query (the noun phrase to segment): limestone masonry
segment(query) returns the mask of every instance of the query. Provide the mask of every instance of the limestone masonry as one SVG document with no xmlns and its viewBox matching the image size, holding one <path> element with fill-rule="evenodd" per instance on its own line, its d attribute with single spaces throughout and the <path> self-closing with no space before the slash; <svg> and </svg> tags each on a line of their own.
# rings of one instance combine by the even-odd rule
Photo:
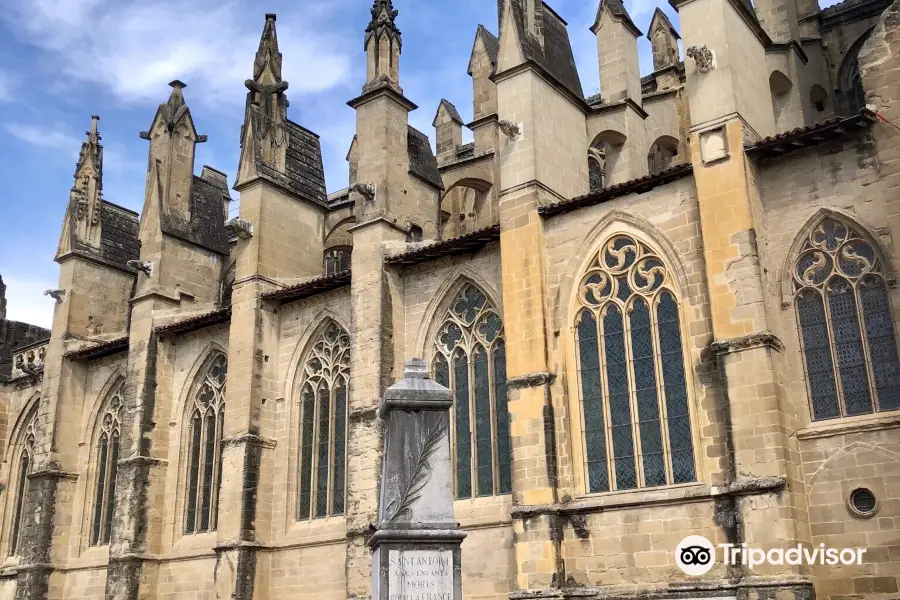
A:
<svg viewBox="0 0 900 600">
<path fill-rule="evenodd" d="M 409 523 L 417 528 L 463 529 L 461 585 L 465 600 L 584 599 L 892 600 L 900 597 L 900 363 L 896 339 L 900 297 L 900 0 L 849 0 L 822 10 L 815 0 L 675 0 L 681 31 L 658 9 L 649 23 L 634 22 L 620 0 L 601 0 L 591 30 L 596 34 L 601 94 L 585 98 L 564 21 L 542 0 L 498 0 L 498 23 L 472 26 L 473 121 L 465 124 L 450 98 L 436 106 L 434 141 L 407 122 L 416 105 L 402 91 L 402 21 L 390 0 L 375 0 L 363 39 L 368 76 L 350 104 L 358 114 L 346 189 L 327 193 L 318 135 L 290 119 L 274 15 L 268 15 L 248 77 L 240 163 L 228 173 L 195 163 L 195 145 L 204 142 L 204 116 L 188 109 L 190 89 L 177 80 L 141 135 L 149 147 L 145 200 L 140 216 L 102 197 L 103 153 L 96 116 L 78 158 L 58 245 L 59 283 L 44 301 L 56 303 L 51 331 L 8 320 L 0 300 L 0 600 L 365 599 L 372 593 L 372 539 L 380 519 L 406 524 L 428 480 L 403 476 L 379 507 L 382 472 L 416 474 L 447 461 L 441 432 L 420 424 L 397 469 L 382 470 L 383 427 L 379 406 L 386 389 L 403 377 L 405 361 L 421 357 L 432 380 L 452 390 L 449 428 L 453 523 Z M 716 565 L 704 576 L 690 577 L 676 566 L 674 550 L 688 534 L 738 546 L 867 548 L 861 565 Z M 653 48 L 653 73 L 641 78 L 636 40 L 646 34 Z M 239 218 L 225 216 L 239 195 Z"/>
</svg>

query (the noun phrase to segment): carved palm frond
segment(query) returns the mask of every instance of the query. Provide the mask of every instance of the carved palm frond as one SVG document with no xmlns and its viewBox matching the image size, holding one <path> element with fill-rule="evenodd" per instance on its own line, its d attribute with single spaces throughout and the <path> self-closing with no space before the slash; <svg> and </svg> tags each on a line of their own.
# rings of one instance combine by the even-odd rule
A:
<svg viewBox="0 0 900 600">
<path fill-rule="evenodd" d="M 429 460 L 438 448 L 446 429 L 446 421 L 440 418 L 426 434 L 425 441 L 420 450 L 418 455 L 413 462 L 415 466 L 406 484 L 401 486 L 402 490 L 400 496 L 387 506 L 388 521 L 393 521 L 408 511 L 414 501 L 418 499 L 421 491 L 429 479 L 431 468 Z"/>
</svg>

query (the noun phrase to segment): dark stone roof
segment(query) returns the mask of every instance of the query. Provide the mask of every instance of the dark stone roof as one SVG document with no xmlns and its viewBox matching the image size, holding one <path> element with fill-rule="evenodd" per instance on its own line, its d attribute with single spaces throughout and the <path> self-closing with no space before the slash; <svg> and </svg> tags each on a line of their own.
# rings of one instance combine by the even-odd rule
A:
<svg viewBox="0 0 900 600">
<path fill-rule="evenodd" d="M 595 28 L 600 19 L 603 8 L 607 7 L 614 16 L 624 21 L 627 26 L 634 31 L 637 36 L 643 35 L 638 27 L 635 25 L 623 3 L 622 0 L 600 0 L 598 7 L 595 24 Z"/>
<path fill-rule="evenodd" d="M 285 303 L 292 302 L 337 289 L 350 285 L 351 281 L 351 270 L 341 272 L 317 278 L 289 287 L 262 295 L 263 300 Z"/>
<path fill-rule="evenodd" d="M 765 138 L 745 149 L 746 154 L 755 158 L 777 157 L 805 147 L 816 145 L 824 141 L 841 137 L 850 132 L 856 131 L 870 127 L 877 118 L 876 113 L 864 108 L 859 114 L 848 117 L 839 117 Z"/>
<path fill-rule="evenodd" d="M 543 31 L 544 43 L 543 48 L 538 40 L 525 32 L 524 11 L 520 0 L 511 0 L 509 4 L 513 12 L 513 20 L 516 25 L 523 55 L 525 59 L 536 64 L 556 81 L 579 99 L 583 99 L 584 95 L 577 70 L 571 45 L 565 23 L 547 4 L 543 2 Z"/>
<path fill-rule="evenodd" d="M 436 158 L 433 153 L 429 139 L 426 135 L 413 127 L 408 126 L 408 145 L 409 169 L 410 173 L 442 190 L 444 186 L 439 172 Z"/>
<path fill-rule="evenodd" d="M 22 322 L 0 319 L 0 380 L 5 380 L 9 378 L 12 372 L 12 357 L 14 352 L 23 347 L 39 342 L 48 340 L 50 336 L 50 331 L 44 328 Z"/>
<path fill-rule="evenodd" d="M 286 189 L 291 193 L 323 206 L 327 206 L 327 197 L 320 140 L 317 135 L 290 120 L 285 120 L 285 126 L 289 135 L 289 144 L 286 152 L 285 175 L 261 160 L 257 160 L 257 171 L 260 176 Z"/>
<path fill-rule="evenodd" d="M 456 150 L 456 158 L 460 160 L 473 157 L 474 156 L 475 146 L 474 142 L 472 142 L 459 146 Z"/>
<path fill-rule="evenodd" d="M 137 213 L 103 200 L 101 206 L 101 242 L 100 253 L 102 258 L 106 261 L 121 267 L 126 267 L 128 261 L 138 259 L 140 246 L 138 238 L 139 218 Z"/>
<path fill-rule="evenodd" d="M 74 360 L 87 360 L 96 359 L 127 351 L 129 347 L 129 339 L 127 335 L 105 342 L 80 350 L 66 353 L 64 357 Z"/>
<path fill-rule="evenodd" d="M 217 253 L 227 255 L 229 251 L 228 235 L 224 227 L 226 205 L 230 200 L 227 184 L 223 184 L 217 179 L 205 179 L 194 175 L 191 189 L 190 222 L 186 222 L 176 214 L 161 214 L 161 227 L 163 232 Z"/>
<path fill-rule="evenodd" d="M 500 225 L 496 224 L 458 237 L 432 243 L 412 251 L 389 257 L 384 261 L 388 264 L 409 266 L 436 259 L 457 254 L 473 252 L 482 248 L 488 244 L 500 239 Z"/>
<path fill-rule="evenodd" d="M 229 306 L 214 311 L 179 321 L 163 326 L 156 328 L 156 333 L 161 334 L 180 334 L 195 331 L 207 327 L 224 323 L 229 322 L 232 314 L 232 308 Z"/>
<path fill-rule="evenodd" d="M 693 168 L 691 164 L 682 164 L 653 174 L 611 186 L 602 190 L 568 200 L 555 203 L 537 208 L 539 212 L 544 218 L 585 207 L 606 202 L 615 198 L 634 193 L 644 193 L 656 187 L 693 174 Z"/>
</svg>

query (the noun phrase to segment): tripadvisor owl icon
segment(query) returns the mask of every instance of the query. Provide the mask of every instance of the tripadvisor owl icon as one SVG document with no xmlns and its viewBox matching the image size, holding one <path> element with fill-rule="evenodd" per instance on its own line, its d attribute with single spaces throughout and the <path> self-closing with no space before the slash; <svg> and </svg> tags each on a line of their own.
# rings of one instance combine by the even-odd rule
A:
<svg viewBox="0 0 900 600">
<path fill-rule="evenodd" d="M 693 576 L 700 576 L 710 571 L 715 564 L 715 553 L 713 544 L 705 537 L 696 535 L 692 535 L 683 539 L 678 545 L 675 550 L 675 561 L 678 566 L 685 574 Z"/>
</svg>

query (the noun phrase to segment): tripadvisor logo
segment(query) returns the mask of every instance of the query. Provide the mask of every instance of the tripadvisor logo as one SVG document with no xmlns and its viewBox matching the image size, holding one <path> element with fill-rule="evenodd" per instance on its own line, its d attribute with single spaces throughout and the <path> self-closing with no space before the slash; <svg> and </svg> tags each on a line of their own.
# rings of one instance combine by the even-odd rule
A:
<svg viewBox="0 0 900 600">
<path fill-rule="evenodd" d="M 816 565 L 825 566 L 848 565 L 861 565 L 866 548 L 826 548 L 824 544 L 814 547 L 805 547 L 799 544 L 790 548 L 773 548 L 766 550 L 747 545 L 721 544 L 715 546 L 704 536 L 691 535 L 683 539 L 675 549 L 674 556 L 677 565 L 686 575 L 699 576 L 711 571 L 718 559 L 725 565 L 741 565 L 753 568 L 762 564 L 777 565 Z"/>
</svg>

